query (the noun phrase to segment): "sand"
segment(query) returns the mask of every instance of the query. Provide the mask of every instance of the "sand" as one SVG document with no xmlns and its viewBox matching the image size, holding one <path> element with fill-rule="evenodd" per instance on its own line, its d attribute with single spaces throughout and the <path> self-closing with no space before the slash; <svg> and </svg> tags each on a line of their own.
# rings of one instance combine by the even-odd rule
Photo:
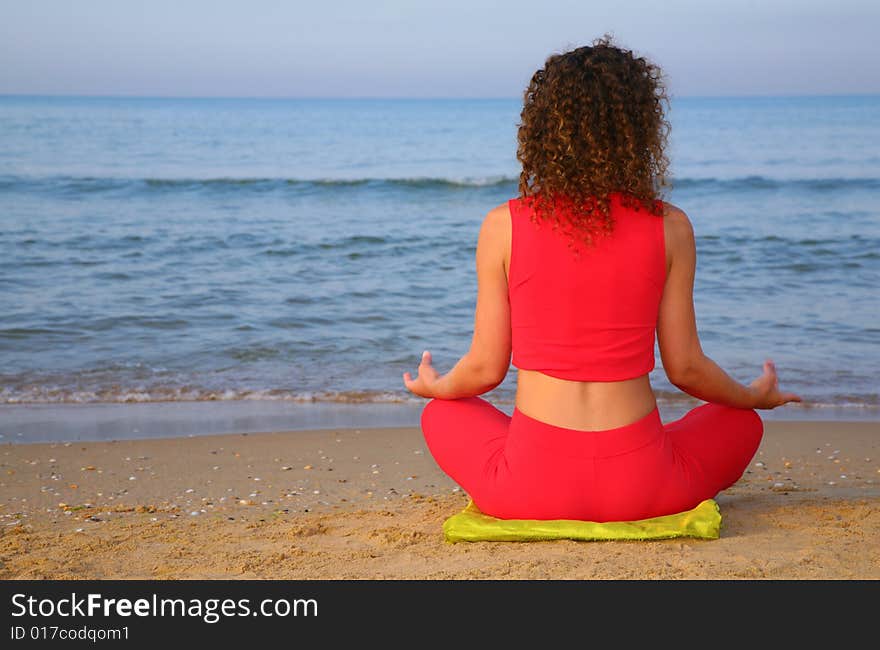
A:
<svg viewBox="0 0 880 650">
<path fill-rule="evenodd" d="M 390 579 L 504 578 L 627 579 L 679 578 L 700 579 L 880 579 L 880 422 L 767 422 L 761 448 L 743 479 L 717 498 L 723 514 L 722 537 L 717 540 L 669 540 L 646 542 L 445 543 L 441 528 L 444 519 L 466 505 L 467 496 L 434 465 L 417 428 L 340 429 L 88 443 L 7 444 L 0 446 L 0 579 Z"/>
</svg>

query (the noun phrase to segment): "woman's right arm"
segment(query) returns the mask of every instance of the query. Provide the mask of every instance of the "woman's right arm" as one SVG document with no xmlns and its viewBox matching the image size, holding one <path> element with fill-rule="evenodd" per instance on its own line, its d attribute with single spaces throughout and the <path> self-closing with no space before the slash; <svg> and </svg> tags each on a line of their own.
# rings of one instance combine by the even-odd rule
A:
<svg viewBox="0 0 880 650">
<path fill-rule="evenodd" d="M 701 400 L 741 408 L 771 409 L 791 401 L 802 401 L 796 394 L 779 392 L 775 367 L 770 359 L 764 362 L 764 373 L 747 387 L 732 378 L 702 351 L 697 330 L 693 299 L 693 291 L 696 263 L 696 248 L 692 224 L 685 213 L 676 207 L 666 204 L 665 224 L 667 260 L 667 276 L 659 312 L 657 330 L 659 348 L 664 369 L 671 383 L 683 391 Z"/>
</svg>

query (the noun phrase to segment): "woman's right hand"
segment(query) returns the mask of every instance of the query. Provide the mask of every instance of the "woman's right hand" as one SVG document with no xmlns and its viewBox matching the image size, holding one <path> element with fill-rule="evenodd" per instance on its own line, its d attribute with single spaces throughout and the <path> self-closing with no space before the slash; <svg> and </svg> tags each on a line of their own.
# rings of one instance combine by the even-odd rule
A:
<svg viewBox="0 0 880 650">
<path fill-rule="evenodd" d="M 753 409 L 772 409 L 790 402 L 802 402 L 802 398 L 794 393 L 780 391 L 777 373 L 774 362 L 768 359 L 764 362 L 762 375 L 753 381 L 750 386 L 755 402 Z"/>
</svg>

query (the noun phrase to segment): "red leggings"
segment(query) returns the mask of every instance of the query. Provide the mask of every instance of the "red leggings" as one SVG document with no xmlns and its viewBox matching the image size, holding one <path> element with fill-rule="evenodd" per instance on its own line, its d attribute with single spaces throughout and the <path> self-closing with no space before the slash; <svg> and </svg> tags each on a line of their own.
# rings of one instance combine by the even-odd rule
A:
<svg viewBox="0 0 880 650">
<path fill-rule="evenodd" d="M 439 466 L 465 490 L 482 512 L 502 519 L 571 519 L 595 521 L 628 521 L 681 512 L 690 509 L 737 482 L 758 449 L 763 433 L 763 421 L 756 411 L 708 403 L 695 408 L 679 419 L 663 425 L 657 408 L 636 422 L 615 429 L 584 431 L 565 428 L 538 421 L 514 408 L 512 418 L 479 396 L 451 400 L 431 399 L 421 414 L 421 427 L 429 449 Z"/>
</svg>

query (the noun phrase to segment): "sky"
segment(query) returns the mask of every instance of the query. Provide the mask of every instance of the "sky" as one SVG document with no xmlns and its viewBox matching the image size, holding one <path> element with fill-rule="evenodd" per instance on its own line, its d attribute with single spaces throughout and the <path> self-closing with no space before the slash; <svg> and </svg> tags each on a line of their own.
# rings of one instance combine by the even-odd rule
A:
<svg viewBox="0 0 880 650">
<path fill-rule="evenodd" d="M 617 43 L 661 65 L 671 96 L 880 94 L 880 3 L 875 0 L 669 0 L 665 1 L 515 0 L 496 1 L 460 0 L 421 2 L 414 0 L 82 0 L 0 0 L 0 94 L 299 97 L 518 97 L 549 55 L 583 45 L 609 32 Z"/>
</svg>

